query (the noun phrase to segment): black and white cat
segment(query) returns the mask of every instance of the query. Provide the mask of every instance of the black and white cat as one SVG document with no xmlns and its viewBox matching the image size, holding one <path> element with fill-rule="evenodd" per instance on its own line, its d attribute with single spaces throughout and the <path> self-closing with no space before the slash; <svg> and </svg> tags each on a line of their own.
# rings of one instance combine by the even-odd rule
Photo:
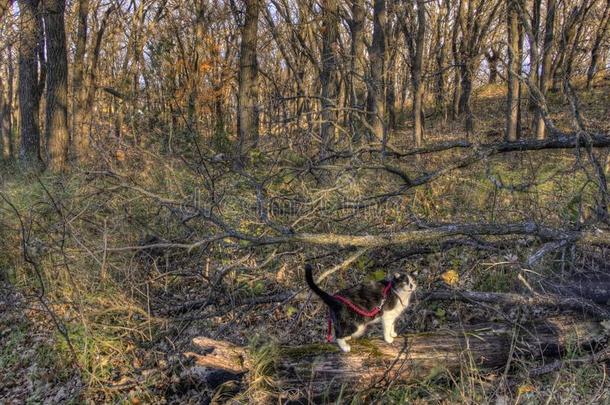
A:
<svg viewBox="0 0 610 405">
<path fill-rule="evenodd" d="M 381 321 L 383 326 L 384 340 L 391 344 L 397 335 L 394 328 L 395 321 L 408 306 L 412 294 L 416 288 L 416 282 L 409 276 L 396 273 L 391 281 L 370 282 L 342 290 L 338 293 L 359 307 L 368 311 L 382 304 L 380 314 L 374 318 L 363 316 L 350 309 L 342 302 L 316 285 L 313 279 L 311 264 L 305 264 L 306 282 L 313 292 L 321 298 L 329 308 L 332 322 L 334 326 L 336 342 L 343 352 L 350 352 L 350 346 L 346 341 L 352 338 L 357 338 L 363 335 L 368 325 Z M 393 284 L 384 302 L 383 291 L 389 282 Z"/>
</svg>

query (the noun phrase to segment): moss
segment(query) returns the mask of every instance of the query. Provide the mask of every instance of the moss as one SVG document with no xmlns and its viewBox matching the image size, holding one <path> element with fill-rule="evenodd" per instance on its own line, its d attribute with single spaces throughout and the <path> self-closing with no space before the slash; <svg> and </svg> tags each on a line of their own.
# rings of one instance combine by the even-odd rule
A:
<svg viewBox="0 0 610 405">
<path fill-rule="evenodd" d="M 286 356 L 293 358 L 299 358 L 318 355 L 328 353 L 336 353 L 340 351 L 335 345 L 327 344 L 320 344 L 317 343 L 313 344 L 305 345 L 293 347 L 284 347 L 280 348 L 280 354 Z"/>
<path fill-rule="evenodd" d="M 340 349 L 335 344 L 312 344 L 293 347 L 282 347 L 280 350 L 280 354 L 291 358 L 300 358 L 321 355 L 331 353 L 340 353 Z M 383 356 L 383 354 L 376 343 L 372 340 L 364 338 L 360 338 L 349 342 L 352 348 L 351 352 L 357 354 L 367 354 L 379 357 Z"/>
<path fill-rule="evenodd" d="M 372 355 L 376 357 L 381 357 L 383 354 L 379 349 L 378 345 L 373 342 L 372 340 L 368 339 L 357 339 L 351 343 L 354 353 L 364 353 Z"/>
</svg>

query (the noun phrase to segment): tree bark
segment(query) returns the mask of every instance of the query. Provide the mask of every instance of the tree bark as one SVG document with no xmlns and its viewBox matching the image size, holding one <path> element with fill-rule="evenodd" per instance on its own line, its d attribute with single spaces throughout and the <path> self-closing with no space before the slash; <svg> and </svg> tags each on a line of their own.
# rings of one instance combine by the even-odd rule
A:
<svg viewBox="0 0 610 405">
<path fill-rule="evenodd" d="M 460 67 L 462 62 L 459 39 L 459 28 L 462 17 L 462 8 L 463 0 L 458 0 L 458 7 L 453 26 L 451 49 L 453 58 L 454 70 L 454 87 L 452 103 L 452 119 L 457 120 L 461 112 L 460 107 L 461 92 L 460 85 Z M 447 0 L 446 3 L 448 16 L 451 12 L 451 1 Z"/>
<path fill-rule="evenodd" d="M 243 163 L 245 156 L 251 148 L 256 147 L 258 142 L 259 118 L 258 95 L 258 63 L 256 54 L 257 50 L 258 28 L 258 20 L 260 8 L 260 0 L 245 0 L 246 8 L 244 25 L 242 29 L 239 63 L 238 115 L 238 122 L 237 122 L 239 138 L 238 151 L 239 155 L 238 159 Z"/>
<path fill-rule="evenodd" d="M 269 375 L 275 395 L 281 395 L 283 400 L 303 400 L 330 401 L 342 392 L 342 397 L 372 388 L 382 388 L 391 382 L 405 382 L 422 380 L 444 372 L 454 374 L 464 371 L 464 364 L 471 364 L 479 369 L 488 370 L 505 366 L 514 353 L 532 358 L 562 357 L 568 349 L 581 348 L 588 350 L 608 334 L 598 322 L 582 320 L 567 316 L 546 319 L 517 326 L 501 323 L 487 323 L 467 326 L 455 325 L 438 330 L 420 333 L 408 333 L 395 339 L 391 345 L 379 339 L 356 339 L 351 341 L 352 349 L 351 353 L 342 353 L 332 344 L 314 344 L 292 347 L 280 347 L 276 355 L 264 360 L 270 362 Z M 195 365 L 185 377 L 195 380 L 199 383 L 210 384 L 211 371 L 223 372 L 226 380 L 239 380 L 257 365 L 249 351 L 245 348 L 207 338 L 202 337 L 193 339 L 194 352 L 184 353 L 188 357 L 194 359 Z M 516 345 L 515 350 L 511 350 L 512 344 Z"/>
<path fill-rule="evenodd" d="M 39 0 L 19 0 L 20 18 L 19 68 L 19 95 L 20 117 L 20 132 L 21 142 L 19 156 L 21 162 L 27 167 L 37 166 L 41 163 L 40 146 L 40 130 L 39 115 L 41 91 L 41 86 L 38 68 L 38 61 L 41 44 L 39 7 Z"/>
<path fill-rule="evenodd" d="M 4 72 L 0 72 L 0 159 L 9 160 L 12 156 L 11 144 L 12 146 L 11 122 L 10 93 L 8 89 L 9 87 L 8 80 L 8 74 L 6 80 L 2 73 Z M 0 65 L 2 65 L 2 54 L 0 51 Z M 7 63 L 11 63 L 9 53 L 9 58 L 7 59 Z"/>
<path fill-rule="evenodd" d="M 498 65 L 500 58 L 499 52 L 495 49 L 491 47 L 490 51 L 485 54 L 485 57 L 487 61 L 489 70 L 488 84 L 494 84 L 497 82 L 498 74 Z"/>
<path fill-rule="evenodd" d="M 47 167 L 52 171 L 60 171 L 65 169 L 67 164 L 69 147 L 68 116 L 68 74 L 66 41 L 64 17 L 65 7 L 65 0 L 44 0 L 43 5 L 47 55 L 46 98 L 45 134 L 47 149 Z"/>
<path fill-rule="evenodd" d="M 5 133 L 8 137 L 7 144 L 8 142 L 8 153 L 11 158 L 15 158 L 16 149 L 15 142 L 15 135 L 16 117 L 14 105 L 14 99 L 15 95 L 14 88 L 14 68 L 12 44 L 8 44 L 7 49 L 7 54 L 8 58 L 7 65 L 7 100 L 5 106 L 7 113 L 5 117 Z"/>
<path fill-rule="evenodd" d="M 463 59 L 460 71 L 461 90 L 459 110 L 465 115 L 465 129 L 468 135 L 474 131 L 474 117 L 471 105 L 472 81 L 474 70 L 473 62 L 469 57 Z"/>
<path fill-rule="evenodd" d="M 336 48 L 338 45 L 339 34 L 338 29 L 338 7 L 337 0 L 324 0 L 322 3 L 322 64 L 320 73 L 321 91 L 321 116 L 322 122 L 320 128 L 320 135 L 321 141 L 319 157 L 324 158 L 334 141 L 335 135 L 335 127 L 337 120 L 337 109 L 338 87 Z"/>
<path fill-rule="evenodd" d="M 542 62 L 541 71 L 539 79 L 539 86 L 541 94 L 546 97 L 547 94 L 551 86 L 552 58 L 552 49 L 554 38 L 554 28 L 556 4 L 556 0 L 547 0 L 546 7 L 545 29 L 542 52 Z M 537 139 L 542 140 L 546 137 L 546 126 L 539 107 L 537 108 L 535 117 L 536 121 L 535 130 Z"/>
<path fill-rule="evenodd" d="M 385 108 L 384 81 L 386 45 L 385 34 L 387 14 L 386 13 L 386 0 L 375 0 L 373 14 L 373 37 L 371 46 L 369 51 L 370 57 L 370 78 L 368 100 L 369 123 L 373 137 L 381 141 L 385 144 Z"/>
<path fill-rule="evenodd" d="M 365 58 L 364 53 L 365 47 L 364 36 L 365 18 L 366 14 L 365 9 L 364 0 L 352 0 L 352 5 L 351 9 L 352 17 L 349 23 L 351 37 L 350 60 L 350 88 L 351 107 L 354 111 L 349 115 L 353 116 L 351 125 L 354 132 L 353 139 L 354 143 L 359 143 L 361 138 L 361 126 L 355 123 L 362 119 L 362 112 L 366 106 L 366 85 L 364 81 L 365 71 Z"/>
<path fill-rule="evenodd" d="M 73 119 L 72 124 L 73 143 L 74 153 L 79 161 L 85 160 L 88 154 L 89 146 L 89 134 L 86 127 L 84 111 L 86 105 L 87 93 L 84 77 L 85 67 L 85 57 L 88 34 L 88 20 L 90 0 L 79 0 L 78 13 L 78 23 L 75 54 L 74 56 L 72 92 L 73 99 L 72 108 Z"/>
<path fill-rule="evenodd" d="M 532 5 L 532 12 L 531 25 L 533 37 L 531 40 L 535 42 L 537 47 L 539 43 L 541 16 L 541 8 L 542 0 L 533 0 Z M 530 61 L 529 73 L 530 77 L 530 82 L 535 83 L 539 83 L 539 74 L 540 62 L 536 56 L 532 46 L 530 46 L 530 53 L 529 57 Z M 529 97 L 528 109 L 534 112 L 537 108 L 537 102 L 535 97 L 531 91 Z M 536 122 L 536 118 L 534 117 L 533 129 L 535 128 Z"/>
<path fill-rule="evenodd" d="M 507 141 L 512 142 L 516 141 L 518 137 L 520 101 L 519 98 L 519 80 L 518 76 L 520 71 L 519 46 L 519 17 L 517 0 L 508 0 L 507 11 L 508 54 L 508 88 L 506 118 L 506 133 L 505 137 Z"/>
<path fill-rule="evenodd" d="M 446 50 L 446 33 L 444 17 L 442 6 L 439 10 L 439 17 L 437 18 L 435 36 L 436 36 L 435 59 L 437 72 L 435 81 L 436 87 L 435 102 L 437 110 L 443 112 L 443 116 L 445 120 L 447 119 L 446 98 L 445 92 L 446 92 L 445 68 Z"/>
<path fill-rule="evenodd" d="M 412 60 L 413 68 L 412 79 L 414 88 L 413 93 L 414 97 L 413 104 L 414 130 L 414 138 L 416 146 L 419 147 L 423 144 L 423 102 L 424 84 L 422 79 L 423 59 L 423 51 L 425 46 L 426 24 L 426 10 L 424 1 L 418 0 L 417 5 L 417 29 L 415 53 L 413 62 Z"/>
<path fill-rule="evenodd" d="M 591 56 L 590 63 L 589 67 L 587 71 L 587 89 L 589 89 L 594 76 L 597 70 L 597 64 L 598 64 L 601 51 L 601 46 L 607 34 L 608 30 L 610 26 L 610 0 L 607 0 L 602 17 L 600 21 L 600 24 L 596 32 L 595 39 L 591 51 Z"/>
<path fill-rule="evenodd" d="M 85 107 L 83 113 L 84 136 L 91 140 L 92 116 L 94 108 L 94 103 L 96 95 L 97 85 L 97 73 L 103 37 L 108 24 L 109 17 L 115 9 L 111 5 L 105 12 L 95 36 L 94 45 L 90 57 L 90 65 L 85 86 L 86 96 Z"/>
</svg>

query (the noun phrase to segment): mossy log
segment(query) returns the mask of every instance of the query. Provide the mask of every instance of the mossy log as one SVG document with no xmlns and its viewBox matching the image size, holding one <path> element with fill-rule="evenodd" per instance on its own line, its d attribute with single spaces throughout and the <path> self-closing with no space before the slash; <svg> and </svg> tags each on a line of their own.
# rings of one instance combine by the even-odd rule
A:
<svg viewBox="0 0 610 405">
<path fill-rule="evenodd" d="M 314 344 L 301 346 L 281 347 L 261 353 L 227 343 L 201 337 L 193 340 L 196 351 L 185 354 L 194 359 L 193 375 L 201 382 L 209 385 L 206 379 L 209 375 L 219 376 L 211 370 L 221 370 L 226 373 L 229 379 L 241 379 L 250 372 L 250 377 L 244 381 L 251 381 L 265 374 L 273 392 L 286 399 L 320 398 L 324 396 L 335 397 L 339 392 L 348 393 L 383 386 L 391 381 L 404 382 L 426 380 L 443 373 L 476 372 L 505 366 L 511 354 L 531 359 L 546 357 L 560 358 L 566 351 L 579 348 L 590 350 L 606 339 L 607 332 L 599 322 L 578 319 L 563 316 L 520 325 L 511 325 L 504 323 L 489 323 L 466 326 L 459 326 L 423 333 L 410 333 L 397 338 L 391 345 L 379 339 L 357 339 L 350 342 L 353 350 L 349 353 L 341 353 L 333 344 Z"/>
</svg>

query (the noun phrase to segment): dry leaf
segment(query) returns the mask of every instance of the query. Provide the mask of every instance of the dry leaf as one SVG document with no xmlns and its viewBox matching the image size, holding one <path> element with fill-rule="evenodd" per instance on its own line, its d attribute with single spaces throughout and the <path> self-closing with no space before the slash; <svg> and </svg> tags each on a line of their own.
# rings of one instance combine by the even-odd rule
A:
<svg viewBox="0 0 610 405">
<path fill-rule="evenodd" d="M 442 280 L 449 285 L 453 286 L 457 284 L 459 281 L 459 275 L 457 271 L 452 269 L 452 270 L 447 271 L 441 275 Z"/>
</svg>

